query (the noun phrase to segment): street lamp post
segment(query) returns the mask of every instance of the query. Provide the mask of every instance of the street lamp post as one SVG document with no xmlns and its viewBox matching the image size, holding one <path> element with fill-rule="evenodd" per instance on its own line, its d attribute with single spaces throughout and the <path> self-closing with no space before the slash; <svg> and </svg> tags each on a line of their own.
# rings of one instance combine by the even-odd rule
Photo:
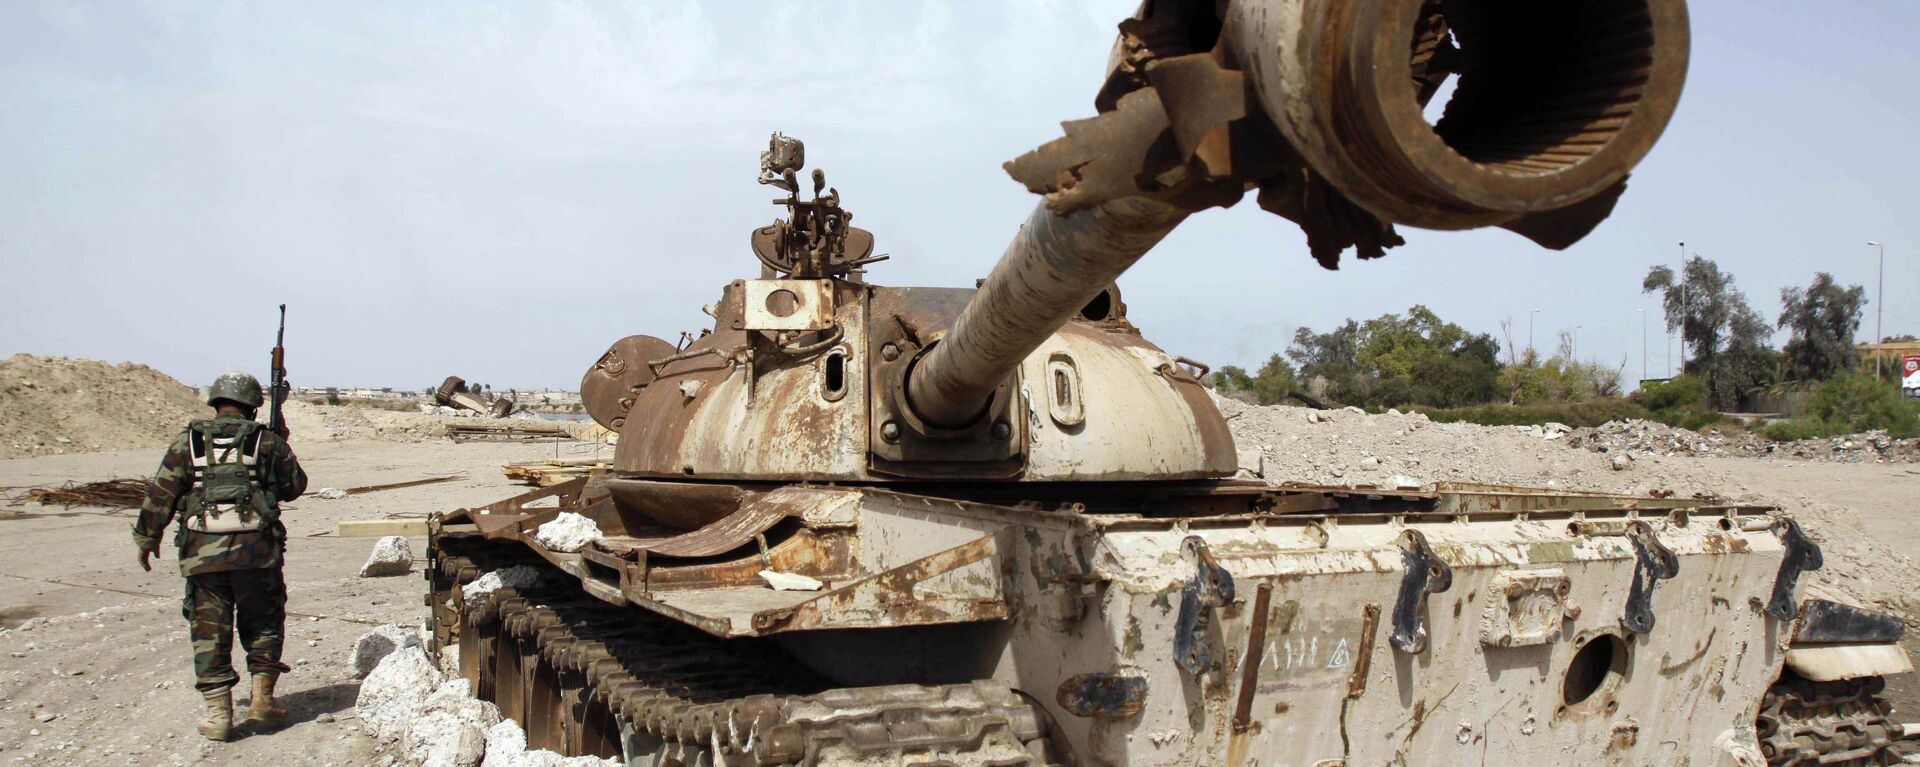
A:
<svg viewBox="0 0 1920 767">
<path fill-rule="evenodd" d="M 1642 321 L 1642 371 L 1641 380 L 1647 379 L 1647 320 L 1645 309 L 1642 308 L 1637 310 L 1641 317 Z"/>
<path fill-rule="evenodd" d="M 1684 241 L 1678 241 L 1678 248 L 1680 252 L 1679 271 L 1675 274 L 1680 294 L 1679 329 L 1680 349 L 1679 366 L 1681 371 L 1684 372 L 1686 333 L 1685 323 L 1687 318 L 1687 310 L 1685 280 L 1686 258 Z"/>
<path fill-rule="evenodd" d="M 1881 380 L 1881 350 L 1876 346 L 1883 340 L 1881 321 L 1884 292 L 1884 245 L 1877 241 L 1868 241 L 1867 245 L 1875 247 L 1879 250 L 1878 265 L 1878 272 L 1876 296 L 1876 323 L 1874 339 L 1875 369 L 1876 380 Z"/>
<path fill-rule="evenodd" d="M 1530 353 L 1534 351 L 1534 315 L 1538 313 L 1541 309 L 1536 307 L 1529 311 L 1529 326 L 1528 345 Z"/>
</svg>

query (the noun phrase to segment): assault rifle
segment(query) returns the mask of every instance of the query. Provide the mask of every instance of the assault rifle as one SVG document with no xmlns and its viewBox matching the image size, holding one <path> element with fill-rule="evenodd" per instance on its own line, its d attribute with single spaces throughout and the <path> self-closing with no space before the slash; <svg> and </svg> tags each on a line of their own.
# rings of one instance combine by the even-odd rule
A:
<svg viewBox="0 0 1920 767">
<path fill-rule="evenodd" d="M 280 317 L 276 343 L 271 352 L 271 362 L 269 396 L 269 408 L 267 426 L 270 431 L 281 433 L 285 431 L 283 405 L 290 393 L 291 388 L 286 379 L 287 373 L 284 360 L 284 340 L 286 305 L 282 303 L 279 307 Z"/>
</svg>

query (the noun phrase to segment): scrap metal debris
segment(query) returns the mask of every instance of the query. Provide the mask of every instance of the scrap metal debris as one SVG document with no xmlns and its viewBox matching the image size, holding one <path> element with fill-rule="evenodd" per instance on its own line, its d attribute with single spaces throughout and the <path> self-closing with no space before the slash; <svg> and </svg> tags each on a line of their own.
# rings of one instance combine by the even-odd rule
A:
<svg viewBox="0 0 1920 767">
<path fill-rule="evenodd" d="M 481 394 L 468 387 L 466 381 L 458 376 L 449 376 L 434 392 L 435 401 L 442 406 L 465 410 L 496 418 L 503 418 L 511 414 L 515 408 L 515 403 L 509 398 L 495 398 L 490 402 L 482 398 Z"/>
<path fill-rule="evenodd" d="M 31 488 L 24 495 L 12 499 L 15 503 L 34 502 L 44 505 L 58 505 L 67 510 L 77 506 L 98 506 L 131 509 L 139 509 L 147 496 L 148 480 L 124 478 L 85 483 L 67 482 L 57 488 Z"/>
<path fill-rule="evenodd" d="M 538 422 L 516 421 L 512 422 L 450 423 L 446 426 L 447 436 L 455 442 L 480 441 L 528 441 L 572 439 L 572 434 L 562 427 Z"/>
</svg>

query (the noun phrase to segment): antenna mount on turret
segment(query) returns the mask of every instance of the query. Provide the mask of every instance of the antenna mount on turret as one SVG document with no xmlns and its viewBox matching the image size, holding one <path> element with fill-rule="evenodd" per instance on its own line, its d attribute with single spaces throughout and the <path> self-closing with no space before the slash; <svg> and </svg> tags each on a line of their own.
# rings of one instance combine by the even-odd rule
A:
<svg viewBox="0 0 1920 767">
<path fill-rule="evenodd" d="M 789 194 L 772 202 L 789 208 L 789 217 L 754 231 L 753 242 L 754 253 L 773 273 L 796 279 L 840 278 L 861 273 L 865 265 L 884 260 L 887 256 L 872 256 L 873 238 L 869 232 L 849 226 L 853 214 L 841 207 L 838 190 L 826 186 L 825 172 L 816 168 L 811 175 L 813 189 L 812 200 L 800 200 L 798 174 L 805 164 L 804 143 L 776 131 L 771 137 L 767 151 L 761 152 L 758 182 L 784 190 Z"/>
</svg>

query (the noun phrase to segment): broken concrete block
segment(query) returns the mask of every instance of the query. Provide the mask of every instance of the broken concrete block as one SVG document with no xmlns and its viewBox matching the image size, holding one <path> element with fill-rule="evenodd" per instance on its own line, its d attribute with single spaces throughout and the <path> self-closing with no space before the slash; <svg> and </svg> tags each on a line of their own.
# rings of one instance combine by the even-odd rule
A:
<svg viewBox="0 0 1920 767">
<path fill-rule="evenodd" d="M 526 588 L 536 584 L 542 577 L 541 572 L 535 568 L 525 565 L 516 565 L 487 572 L 462 587 L 462 599 L 470 603 L 483 600 L 493 591 L 507 587 Z"/>
<path fill-rule="evenodd" d="M 825 586 L 821 581 L 807 576 L 770 570 L 762 570 L 757 574 L 767 581 L 772 589 L 787 591 L 819 591 Z"/>
<path fill-rule="evenodd" d="M 540 526 L 533 537 L 542 546 L 552 551 L 569 553 L 577 552 L 603 536 L 593 520 L 573 512 L 562 512 L 554 519 Z"/>
<path fill-rule="evenodd" d="M 376 542 L 368 559 L 360 571 L 360 577 L 381 577 L 407 574 L 411 570 L 412 556 L 407 540 L 400 536 L 386 536 Z"/>
<path fill-rule="evenodd" d="M 422 646 L 422 640 L 418 631 L 395 624 L 390 624 L 377 627 L 358 638 L 355 643 L 349 661 L 356 679 L 366 678 L 389 654 L 402 649 Z"/>
<path fill-rule="evenodd" d="M 502 720 L 495 704 L 474 699 L 471 695 L 469 679 L 457 678 L 442 682 L 420 705 L 415 716 L 406 723 L 401 740 L 402 752 L 410 761 L 423 767 L 478 767 L 485 754 L 487 730 Z"/>
<path fill-rule="evenodd" d="M 394 741 L 401 738 L 409 721 L 417 716 L 427 697 L 443 680 L 443 675 L 433 665 L 421 647 L 409 647 L 391 653 L 375 667 L 362 683 L 356 703 L 358 717 L 369 734 L 383 741 Z"/>
</svg>

